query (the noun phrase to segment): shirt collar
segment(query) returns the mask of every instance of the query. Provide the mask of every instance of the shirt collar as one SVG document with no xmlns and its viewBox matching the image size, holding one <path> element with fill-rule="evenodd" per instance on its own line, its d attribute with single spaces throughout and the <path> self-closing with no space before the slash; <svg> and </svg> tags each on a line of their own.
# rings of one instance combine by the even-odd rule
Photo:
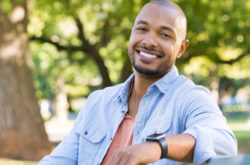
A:
<svg viewBox="0 0 250 165">
<path fill-rule="evenodd" d="M 121 100 L 124 106 L 127 102 L 127 100 L 129 93 L 130 85 L 132 80 L 133 80 L 135 75 L 134 74 L 134 73 L 123 83 L 122 88 L 117 98 L 117 99 L 121 99 Z"/>
<path fill-rule="evenodd" d="M 165 93 L 173 82 L 174 82 L 179 75 L 178 71 L 176 67 L 177 66 L 173 66 L 171 70 L 160 79 L 158 80 L 153 84 L 149 87 L 148 92 L 154 88 L 155 86 L 163 93 Z M 129 94 L 130 84 L 132 80 L 133 80 L 135 75 L 134 74 L 134 73 L 123 83 L 122 88 L 119 94 L 116 98 L 117 99 L 121 99 L 123 105 L 125 105 L 127 103 L 127 99 Z"/>
<path fill-rule="evenodd" d="M 165 93 L 174 82 L 179 75 L 178 71 L 176 67 L 177 66 L 173 66 L 171 70 L 161 78 L 158 80 L 153 84 L 149 87 L 148 92 L 152 89 L 150 88 L 154 88 L 155 85 L 162 93 Z"/>
</svg>

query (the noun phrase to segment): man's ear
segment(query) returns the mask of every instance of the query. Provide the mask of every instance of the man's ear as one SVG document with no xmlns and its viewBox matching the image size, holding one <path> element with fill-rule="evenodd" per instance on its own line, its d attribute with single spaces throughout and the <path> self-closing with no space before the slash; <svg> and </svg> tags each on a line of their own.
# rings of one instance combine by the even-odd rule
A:
<svg viewBox="0 0 250 165">
<path fill-rule="evenodd" d="M 186 39 L 182 41 L 180 48 L 177 55 L 177 58 L 180 58 L 187 48 L 189 44 L 189 40 L 187 39 Z"/>
</svg>

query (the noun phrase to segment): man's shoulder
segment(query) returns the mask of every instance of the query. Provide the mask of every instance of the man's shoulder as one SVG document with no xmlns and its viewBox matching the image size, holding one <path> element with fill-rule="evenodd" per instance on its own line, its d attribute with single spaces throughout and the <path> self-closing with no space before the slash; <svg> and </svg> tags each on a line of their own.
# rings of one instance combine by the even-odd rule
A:
<svg viewBox="0 0 250 165">
<path fill-rule="evenodd" d="M 215 105 L 214 102 L 214 100 L 210 91 L 204 86 L 196 84 L 190 79 L 184 76 L 180 76 L 181 80 L 182 79 L 186 81 L 180 81 L 183 82 L 179 87 L 179 88 L 176 89 L 176 93 L 175 93 L 179 101 L 182 101 L 187 103 L 194 102 L 205 104 L 205 103 L 211 105 Z"/>
<path fill-rule="evenodd" d="M 96 90 L 89 95 L 84 105 L 81 109 L 80 115 L 78 116 L 84 116 L 79 118 L 87 117 L 85 116 L 96 114 L 96 112 L 98 112 L 102 111 L 105 106 L 112 105 L 113 100 L 115 100 L 119 94 L 119 89 L 122 89 L 123 84 L 120 84 L 113 86 L 102 89 Z"/>
<path fill-rule="evenodd" d="M 100 89 L 93 92 L 89 95 L 89 98 L 94 98 L 96 99 L 101 97 L 105 97 L 105 99 L 110 99 L 116 97 L 120 94 L 120 92 L 124 85 L 124 83 L 120 83 L 122 84 L 113 85 L 115 86 L 105 87 L 104 89 Z"/>
<path fill-rule="evenodd" d="M 180 79 L 176 81 L 178 82 L 179 81 L 180 83 L 179 88 L 179 92 L 184 94 L 185 93 L 189 93 L 187 94 L 194 93 L 198 93 L 196 92 L 201 93 L 199 92 L 203 93 L 210 94 L 209 90 L 205 87 L 201 85 L 197 84 L 196 84 L 190 79 L 186 77 L 181 75 L 178 79 Z"/>
</svg>

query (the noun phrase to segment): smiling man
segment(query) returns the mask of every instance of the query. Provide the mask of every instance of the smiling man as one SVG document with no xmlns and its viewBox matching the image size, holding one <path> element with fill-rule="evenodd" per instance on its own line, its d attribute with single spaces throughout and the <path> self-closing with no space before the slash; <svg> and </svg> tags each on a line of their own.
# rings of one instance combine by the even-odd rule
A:
<svg viewBox="0 0 250 165">
<path fill-rule="evenodd" d="M 167 0 L 156 0 L 146 4 L 141 10 L 137 16 L 133 27 L 128 48 L 128 54 L 135 71 L 125 83 L 94 92 L 89 97 L 84 107 L 80 112 L 74 125 L 71 131 L 50 155 L 45 157 L 39 164 L 42 165 L 56 165 L 60 164 L 71 165 L 93 165 L 97 164 L 108 165 L 135 165 L 152 163 L 156 165 L 175 164 L 178 162 L 192 162 L 195 164 L 200 164 L 205 162 L 214 156 L 225 155 L 235 155 L 237 152 L 237 142 L 232 132 L 227 125 L 226 121 L 217 105 L 212 99 L 208 91 L 203 87 L 195 85 L 193 82 L 183 76 L 179 75 L 175 63 L 176 59 L 182 56 L 188 46 L 188 41 L 186 38 L 186 18 L 181 8 L 172 2 Z"/>
</svg>

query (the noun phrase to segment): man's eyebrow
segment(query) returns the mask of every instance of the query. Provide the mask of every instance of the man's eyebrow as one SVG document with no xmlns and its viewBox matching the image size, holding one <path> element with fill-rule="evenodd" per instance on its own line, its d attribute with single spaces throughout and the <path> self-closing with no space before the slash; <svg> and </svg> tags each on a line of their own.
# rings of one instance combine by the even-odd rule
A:
<svg viewBox="0 0 250 165">
<path fill-rule="evenodd" d="M 166 26 L 161 26 L 161 29 L 169 31 L 175 34 L 175 30 L 173 28 Z"/>
<path fill-rule="evenodd" d="M 136 22 L 136 25 L 139 24 L 149 25 L 147 24 L 149 23 L 143 20 L 140 20 Z"/>
<path fill-rule="evenodd" d="M 167 30 L 171 32 L 175 33 L 175 30 L 172 28 L 168 26 L 161 26 L 160 28 L 164 30 Z M 135 23 L 137 24 L 135 25 L 140 24 L 148 25 L 148 22 L 143 20 L 140 20 Z"/>
</svg>

